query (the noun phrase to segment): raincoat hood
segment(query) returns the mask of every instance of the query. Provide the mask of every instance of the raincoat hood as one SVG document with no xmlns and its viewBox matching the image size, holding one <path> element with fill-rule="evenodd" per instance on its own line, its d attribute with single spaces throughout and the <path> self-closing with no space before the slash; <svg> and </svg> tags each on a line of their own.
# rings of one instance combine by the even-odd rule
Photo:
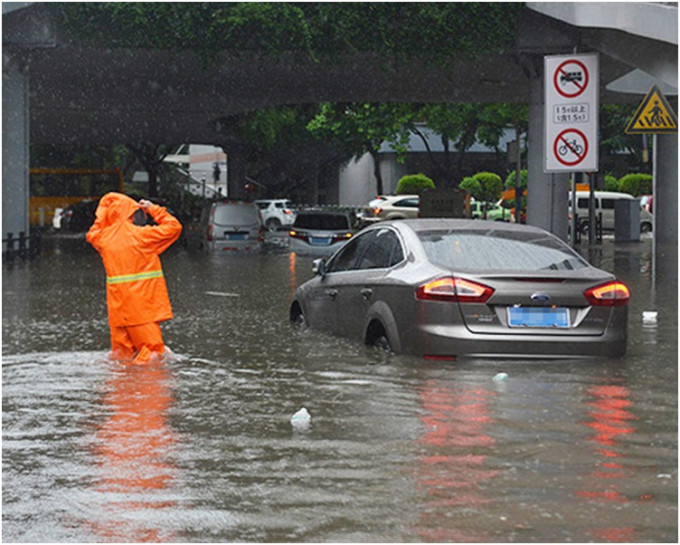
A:
<svg viewBox="0 0 680 545">
<path fill-rule="evenodd" d="M 104 229 L 120 222 L 129 220 L 139 208 L 138 202 L 127 196 L 121 193 L 111 192 L 104 195 L 100 201 L 96 213 L 96 221 L 100 229 Z"/>
</svg>

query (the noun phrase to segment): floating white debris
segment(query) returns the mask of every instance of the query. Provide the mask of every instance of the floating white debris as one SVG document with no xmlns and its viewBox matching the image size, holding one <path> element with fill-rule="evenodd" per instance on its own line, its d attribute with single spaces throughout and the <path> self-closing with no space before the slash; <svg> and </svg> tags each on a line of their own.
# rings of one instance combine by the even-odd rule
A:
<svg viewBox="0 0 680 545">
<path fill-rule="evenodd" d="M 507 380 L 508 378 L 508 374 L 504 372 L 499 372 L 501 373 L 497 373 L 493 378 L 493 380 L 497 382 L 501 382 Z"/>
<path fill-rule="evenodd" d="M 240 294 L 234 293 L 222 292 L 206 291 L 205 294 L 208 295 L 224 297 L 240 297 Z"/>
<path fill-rule="evenodd" d="M 301 430 L 305 430 L 309 428 L 311 421 L 311 415 L 305 407 L 303 407 L 293 415 L 290 420 L 292 425 L 294 429 Z"/>
<path fill-rule="evenodd" d="M 643 323 L 648 324 L 656 324 L 657 322 L 658 316 L 658 312 L 656 311 L 643 311 L 642 316 Z"/>
</svg>

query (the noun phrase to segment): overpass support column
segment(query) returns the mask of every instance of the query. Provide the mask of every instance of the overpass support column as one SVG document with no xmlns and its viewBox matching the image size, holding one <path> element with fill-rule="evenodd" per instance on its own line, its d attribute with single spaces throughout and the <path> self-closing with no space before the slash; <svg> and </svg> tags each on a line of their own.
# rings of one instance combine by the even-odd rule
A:
<svg viewBox="0 0 680 545">
<path fill-rule="evenodd" d="M 29 225 L 29 80 L 26 68 L 10 55 L 3 54 L 2 127 L 2 239 L 6 239 L 8 233 L 12 233 L 16 239 L 22 231 L 28 236 Z M 7 249 L 3 242 L 3 252 Z"/>
<path fill-rule="evenodd" d="M 541 69 L 535 69 L 529 77 L 530 81 L 528 147 L 527 218 L 527 223 L 544 229 L 554 234 L 561 239 L 566 241 L 568 233 L 568 207 L 569 173 L 544 173 L 545 156 L 546 152 L 544 139 L 544 97 L 542 63 L 541 59 Z M 537 67 L 539 62 L 533 63 Z"/>
<path fill-rule="evenodd" d="M 654 232 L 655 279 L 663 283 L 664 281 L 676 285 L 678 276 L 678 135 L 661 134 L 656 137 L 656 144 L 654 162 L 655 176 L 654 201 L 653 205 L 655 219 Z"/>
</svg>

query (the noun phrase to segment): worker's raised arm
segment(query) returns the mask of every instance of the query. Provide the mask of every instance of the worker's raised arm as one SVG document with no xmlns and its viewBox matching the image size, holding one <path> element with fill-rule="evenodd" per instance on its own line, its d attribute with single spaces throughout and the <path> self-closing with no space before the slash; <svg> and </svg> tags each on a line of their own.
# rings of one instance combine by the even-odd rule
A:
<svg viewBox="0 0 680 545">
<path fill-rule="evenodd" d="M 147 245 L 147 249 L 157 254 L 162 253 L 174 243 L 180 235 L 182 230 L 182 225 L 178 220 L 163 207 L 145 200 L 143 200 L 138 203 L 142 209 L 150 215 L 157 224 L 154 226 L 147 226 L 142 229 L 144 243 Z"/>
</svg>

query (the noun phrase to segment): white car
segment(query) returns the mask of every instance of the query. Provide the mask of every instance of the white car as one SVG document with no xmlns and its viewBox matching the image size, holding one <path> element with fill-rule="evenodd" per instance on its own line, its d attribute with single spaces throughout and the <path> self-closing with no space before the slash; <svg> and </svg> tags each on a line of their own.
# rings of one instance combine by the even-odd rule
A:
<svg viewBox="0 0 680 545">
<path fill-rule="evenodd" d="M 618 192 L 594 191 L 595 209 L 596 216 L 601 215 L 602 219 L 602 230 L 614 230 L 615 226 L 615 204 L 617 200 L 632 200 L 636 198 L 631 195 Z M 576 191 L 576 212 L 578 216 L 579 230 L 584 233 L 588 231 L 588 210 L 590 193 L 587 191 Z M 640 232 L 650 232 L 653 230 L 654 220 L 653 215 L 645 209 L 640 209 Z M 569 209 L 571 214 L 572 210 L 571 195 L 569 196 Z"/>
<path fill-rule="evenodd" d="M 292 202 L 286 199 L 263 200 L 254 201 L 260 210 L 262 218 L 263 224 L 272 232 L 284 227 L 288 227 L 294 223 L 296 215 L 294 211 Z"/>
<path fill-rule="evenodd" d="M 370 223 L 387 220 L 404 219 L 408 219 L 417 218 L 419 214 L 419 196 L 415 194 L 413 195 L 404 195 L 388 196 L 382 195 L 371 201 L 365 208 L 363 216 L 364 221 Z"/>
</svg>

